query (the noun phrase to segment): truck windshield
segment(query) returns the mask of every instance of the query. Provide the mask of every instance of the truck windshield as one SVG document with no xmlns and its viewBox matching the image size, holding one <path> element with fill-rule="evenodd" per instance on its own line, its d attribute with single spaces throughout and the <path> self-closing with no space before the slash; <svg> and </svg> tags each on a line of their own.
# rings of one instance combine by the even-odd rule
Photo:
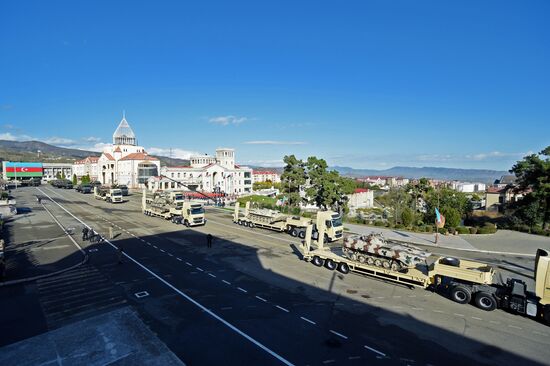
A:
<svg viewBox="0 0 550 366">
<path fill-rule="evenodd" d="M 116 191 L 111 195 L 116 196 L 121 196 L 122 194 L 122 192 L 120 191 Z"/>
<path fill-rule="evenodd" d="M 202 214 L 204 213 L 204 209 L 201 207 L 199 208 L 191 208 L 191 214 L 193 215 Z"/>
<path fill-rule="evenodd" d="M 184 200 L 183 194 L 176 194 L 174 197 L 174 199 L 175 201 Z"/>
<path fill-rule="evenodd" d="M 338 227 L 342 226 L 342 217 L 332 218 L 332 223 L 333 227 Z"/>
</svg>

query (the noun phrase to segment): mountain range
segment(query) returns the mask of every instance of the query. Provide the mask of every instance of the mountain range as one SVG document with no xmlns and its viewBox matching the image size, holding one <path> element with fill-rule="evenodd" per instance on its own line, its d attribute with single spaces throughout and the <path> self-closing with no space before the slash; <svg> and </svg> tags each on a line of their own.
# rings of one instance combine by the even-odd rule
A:
<svg viewBox="0 0 550 366">
<path fill-rule="evenodd" d="M 503 171 L 480 169 L 465 169 L 437 167 L 408 167 L 398 166 L 383 170 L 365 169 L 357 169 L 339 166 L 335 166 L 331 169 L 337 170 L 342 175 L 353 177 L 376 176 L 398 176 L 408 178 L 426 178 L 446 180 L 454 180 L 470 182 L 493 183 L 496 179 L 500 179 L 501 176 L 510 174 L 509 172 Z"/>
<path fill-rule="evenodd" d="M 70 163 L 84 158 L 90 156 L 99 156 L 101 153 L 94 151 L 89 151 L 71 148 L 65 148 L 52 145 L 38 141 L 18 141 L 0 140 L 0 161 L 36 161 L 49 162 Z M 189 165 L 189 161 L 184 159 L 173 158 L 161 156 L 150 155 L 156 157 L 160 160 L 162 165 L 169 165 L 173 166 L 184 165 Z"/>
<path fill-rule="evenodd" d="M 401 176 L 407 178 L 419 178 L 423 177 L 435 179 L 490 183 L 509 173 L 505 171 L 474 169 L 466 169 L 435 167 L 405 167 L 399 166 L 384 170 L 364 169 L 358 169 L 341 166 L 334 166 L 330 168 L 336 170 L 341 174 L 350 177 L 379 176 Z M 100 152 L 89 151 L 71 148 L 64 148 L 37 141 L 18 141 L 0 140 L 0 161 L 31 161 L 54 162 L 63 162 L 67 163 L 82 159 L 88 156 L 99 156 Z M 155 156 L 160 160 L 162 165 L 177 166 L 189 165 L 189 160 L 159 156 Z M 270 170 L 281 173 L 283 168 L 265 168 L 258 166 L 252 166 L 253 169 Z"/>
</svg>

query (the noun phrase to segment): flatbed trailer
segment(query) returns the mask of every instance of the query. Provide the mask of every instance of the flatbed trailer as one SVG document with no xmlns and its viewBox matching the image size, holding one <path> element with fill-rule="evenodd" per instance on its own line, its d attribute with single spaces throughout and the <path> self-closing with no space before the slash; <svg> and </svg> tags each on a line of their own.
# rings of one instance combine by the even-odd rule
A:
<svg viewBox="0 0 550 366">
<path fill-rule="evenodd" d="M 492 267 L 484 263 L 447 257 L 430 256 L 424 264 L 396 271 L 352 260 L 346 256 L 341 248 L 327 248 L 321 240 L 316 242 L 316 249 L 311 249 L 311 226 L 308 226 L 302 248 L 303 260 L 310 262 L 316 266 L 338 271 L 344 274 L 352 272 L 411 287 L 429 288 L 444 294 L 453 301 L 462 304 L 472 303 L 481 310 L 490 311 L 500 308 L 515 313 L 543 320 L 550 325 L 550 254 L 547 250 L 539 249 L 536 256 L 535 267 L 535 292 L 529 292 L 525 282 L 518 279 L 510 278 L 504 283 L 494 283 L 495 271 Z"/>
</svg>

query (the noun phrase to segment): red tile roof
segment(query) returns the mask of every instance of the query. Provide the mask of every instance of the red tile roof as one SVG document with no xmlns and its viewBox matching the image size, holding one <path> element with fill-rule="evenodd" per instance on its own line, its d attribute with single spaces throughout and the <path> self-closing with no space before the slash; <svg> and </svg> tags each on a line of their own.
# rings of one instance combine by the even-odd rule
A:
<svg viewBox="0 0 550 366">
<path fill-rule="evenodd" d="M 120 146 L 117 146 L 115 150 L 113 151 L 116 152 L 122 152 L 122 149 L 121 151 Z"/>
<path fill-rule="evenodd" d="M 370 191 L 368 190 L 370 189 L 362 188 L 356 188 L 354 191 L 354 193 L 362 193 Z"/>
<path fill-rule="evenodd" d="M 92 162 L 93 163 L 98 161 L 99 159 L 100 158 L 96 156 L 92 156 L 87 158 L 91 161 L 89 162 Z"/>
<path fill-rule="evenodd" d="M 108 160 L 115 160 L 111 154 L 107 153 L 103 153 L 104 156 L 107 157 Z"/>
<path fill-rule="evenodd" d="M 487 189 L 487 193 L 502 193 L 506 191 L 506 188 L 498 187 L 488 187 Z"/>
<path fill-rule="evenodd" d="M 127 155 L 120 159 L 121 160 L 143 160 L 154 161 L 158 161 L 158 159 L 154 157 L 150 156 L 145 153 L 140 152 L 138 153 L 132 153 Z"/>
</svg>

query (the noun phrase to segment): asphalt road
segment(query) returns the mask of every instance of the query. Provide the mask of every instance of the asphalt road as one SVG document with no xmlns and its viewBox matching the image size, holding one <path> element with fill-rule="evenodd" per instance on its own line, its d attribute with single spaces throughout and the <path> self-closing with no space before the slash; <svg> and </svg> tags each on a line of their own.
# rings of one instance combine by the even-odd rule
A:
<svg viewBox="0 0 550 366">
<path fill-rule="evenodd" d="M 187 364 L 291 364 L 306 365 L 339 364 L 475 364 L 513 365 L 547 364 L 550 357 L 550 331 L 546 325 L 501 311 L 484 312 L 472 306 L 456 304 L 441 296 L 424 290 L 414 290 L 356 275 L 341 276 L 300 260 L 297 242 L 287 235 L 258 229 L 250 230 L 232 224 L 229 213 L 217 210 L 207 210 L 207 226 L 189 229 L 140 214 L 139 195 L 122 204 L 109 204 L 71 190 L 61 190 L 44 186 L 39 188 L 28 188 L 30 194 L 40 192 L 50 198 L 46 204 L 60 222 L 79 220 L 106 235 L 111 225 L 117 237 L 110 243 L 95 245 L 90 252 L 90 264 L 109 281 L 167 346 Z M 118 265 L 116 247 L 122 247 L 127 256 L 122 264 Z M 206 232 L 215 236 L 213 248 L 206 249 Z M 511 264 L 528 269 L 528 263 L 517 263 L 510 257 Z M 145 291 L 147 296 L 138 299 L 134 294 Z"/>
</svg>

